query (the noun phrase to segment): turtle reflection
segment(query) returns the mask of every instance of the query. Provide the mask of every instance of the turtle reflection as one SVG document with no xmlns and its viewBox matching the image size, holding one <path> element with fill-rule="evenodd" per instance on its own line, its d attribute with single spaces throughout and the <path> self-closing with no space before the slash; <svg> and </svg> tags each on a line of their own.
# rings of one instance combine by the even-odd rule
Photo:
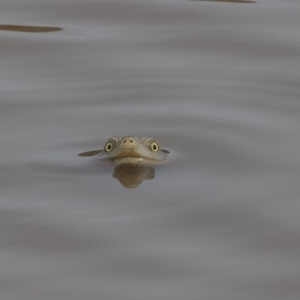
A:
<svg viewBox="0 0 300 300">
<path fill-rule="evenodd" d="M 155 176 L 155 170 L 153 167 L 149 167 L 140 165 L 127 165 L 126 164 L 122 165 L 116 166 L 114 172 L 112 176 L 118 180 L 124 187 L 133 189 L 134 188 L 138 187 L 144 180 L 152 180 Z"/>
</svg>

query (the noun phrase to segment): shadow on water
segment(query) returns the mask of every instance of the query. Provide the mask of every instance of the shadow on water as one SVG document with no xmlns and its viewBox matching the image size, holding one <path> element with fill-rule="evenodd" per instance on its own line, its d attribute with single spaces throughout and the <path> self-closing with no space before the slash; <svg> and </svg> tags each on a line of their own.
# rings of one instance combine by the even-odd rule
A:
<svg viewBox="0 0 300 300">
<path fill-rule="evenodd" d="M 62 28 L 58 27 L 51 27 L 37 26 L 33 26 L 15 25 L 0 24 L 0 30 L 7 31 L 26 32 L 35 33 L 52 32 L 64 30 Z"/>
</svg>

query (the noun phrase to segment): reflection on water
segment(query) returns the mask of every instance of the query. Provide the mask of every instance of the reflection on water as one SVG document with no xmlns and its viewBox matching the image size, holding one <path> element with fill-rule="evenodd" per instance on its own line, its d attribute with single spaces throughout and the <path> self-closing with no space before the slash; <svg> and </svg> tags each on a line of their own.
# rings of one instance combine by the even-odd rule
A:
<svg viewBox="0 0 300 300">
<path fill-rule="evenodd" d="M 143 166 L 127 165 L 120 165 L 116 167 L 112 176 L 117 179 L 118 179 L 121 184 L 122 185 L 127 188 L 135 188 L 139 186 L 144 180 L 152 180 L 155 176 L 155 169 L 152 167 Z"/>
<path fill-rule="evenodd" d="M 12 25 L 10 25 L 0 24 L 0 30 L 7 31 L 25 32 L 36 33 L 50 32 L 61 31 L 62 29 L 63 28 L 55 27 L 36 26 Z"/>
</svg>

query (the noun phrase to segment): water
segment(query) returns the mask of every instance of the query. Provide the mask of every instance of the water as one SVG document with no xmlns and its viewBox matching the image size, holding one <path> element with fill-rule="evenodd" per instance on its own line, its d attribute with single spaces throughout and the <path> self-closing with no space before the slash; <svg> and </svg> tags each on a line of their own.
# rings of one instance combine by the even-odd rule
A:
<svg viewBox="0 0 300 300">
<path fill-rule="evenodd" d="M 258 1 L 254 3 L 243 3 L 208 1 L 34 1 L 4 1 L 1 6 L 1 24 L 31 26 L 37 29 L 11 31 L 4 27 L 0 31 L 1 42 L 0 119 L 1 136 L 0 207 L 0 299 L 40 300 L 61 299 L 165 300 L 234 299 L 295 300 L 300 298 L 300 207 L 299 203 L 300 145 L 300 47 L 299 20 L 300 6 L 298 1 Z M 80 152 L 101 148 L 110 136 L 126 134 L 152 136 L 172 152 L 173 163 L 155 168 L 155 178 L 143 182 L 135 189 L 125 189 L 112 175 L 115 169 L 101 165 L 96 159 L 77 157 Z"/>
</svg>

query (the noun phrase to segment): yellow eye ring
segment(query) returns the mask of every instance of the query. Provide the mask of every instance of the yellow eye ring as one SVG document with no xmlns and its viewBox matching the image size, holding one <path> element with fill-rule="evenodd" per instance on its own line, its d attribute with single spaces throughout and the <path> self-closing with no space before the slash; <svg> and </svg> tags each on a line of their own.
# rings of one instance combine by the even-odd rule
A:
<svg viewBox="0 0 300 300">
<path fill-rule="evenodd" d="M 112 151 L 113 147 L 113 144 L 111 142 L 107 142 L 109 143 L 106 143 L 105 148 L 105 152 L 109 152 Z"/>
<path fill-rule="evenodd" d="M 159 145 L 155 142 L 154 141 L 151 145 L 151 150 L 154 152 L 158 152 L 159 150 Z"/>
</svg>

